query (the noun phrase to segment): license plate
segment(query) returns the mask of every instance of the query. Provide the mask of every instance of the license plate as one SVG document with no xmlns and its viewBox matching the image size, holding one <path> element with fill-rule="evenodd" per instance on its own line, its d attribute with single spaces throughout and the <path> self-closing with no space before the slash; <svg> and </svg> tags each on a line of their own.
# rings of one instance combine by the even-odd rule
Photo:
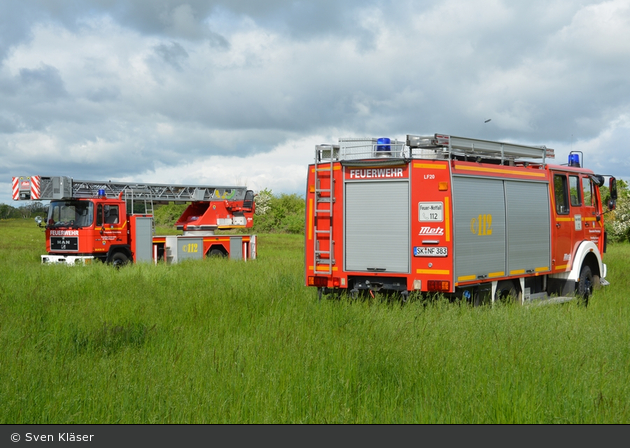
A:
<svg viewBox="0 0 630 448">
<path fill-rule="evenodd" d="M 50 242 L 51 250 L 72 251 L 78 251 L 78 237 L 50 237 Z"/>
<path fill-rule="evenodd" d="M 414 256 L 418 257 L 425 256 L 440 257 L 444 257 L 448 256 L 448 247 L 414 247 Z"/>
</svg>

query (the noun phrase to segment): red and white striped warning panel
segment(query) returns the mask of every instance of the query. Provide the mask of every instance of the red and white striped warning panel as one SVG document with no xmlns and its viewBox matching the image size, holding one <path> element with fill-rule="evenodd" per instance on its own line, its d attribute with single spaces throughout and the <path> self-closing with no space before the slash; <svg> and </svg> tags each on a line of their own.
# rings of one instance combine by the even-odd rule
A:
<svg viewBox="0 0 630 448">
<path fill-rule="evenodd" d="M 40 198 L 40 176 L 32 176 L 31 179 L 31 199 L 34 200 L 39 200 Z"/>
<path fill-rule="evenodd" d="M 18 184 L 20 179 L 17 177 L 12 177 L 12 199 L 15 200 L 19 200 L 19 186 Z"/>
<path fill-rule="evenodd" d="M 19 177 L 12 177 L 12 200 L 39 200 L 41 195 L 40 184 L 41 176 L 33 176 L 29 177 L 25 176 Z"/>
</svg>

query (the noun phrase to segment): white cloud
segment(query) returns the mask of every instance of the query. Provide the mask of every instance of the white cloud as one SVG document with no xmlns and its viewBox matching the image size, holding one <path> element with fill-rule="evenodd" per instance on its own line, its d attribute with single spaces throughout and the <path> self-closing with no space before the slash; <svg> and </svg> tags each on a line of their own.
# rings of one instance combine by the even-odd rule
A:
<svg viewBox="0 0 630 448">
<path fill-rule="evenodd" d="M 560 50 L 569 55 L 587 57 L 599 63 L 618 63 L 620 58 L 627 59 L 630 55 L 630 11 L 630 4 L 623 1 L 613 0 L 589 5 L 576 12 L 570 24 L 563 28 L 557 35 L 557 44 Z"/>
<path fill-rule="evenodd" d="M 567 158 L 569 151 L 582 151 L 584 158 L 583 163 L 585 167 L 592 169 L 598 174 L 607 175 L 611 175 L 628 180 L 630 177 L 630 160 L 628 148 L 628 143 L 630 140 L 630 113 L 625 113 L 610 122 L 608 126 L 597 135 L 590 139 L 577 141 L 570 145 L 564 145 L 561 152 L 563 162 L 566 163 Z"/>
<path fill-rule="evenodd" d="M 215 156 L 201 157 L 174 167 L 160 163 L 152 170 L 118 179 L 124 181 L 135 181 L 151 183 L 188 184 L 215 186 L 245 185 L 257 192 L 268 187 L 277 193 L 286 192 L 304 193 L 306 178 L 306 166 L 314 160 L 315 144 L 325 141 L 323 136 L 311 136 L 303 138 L 298 138 L 279 145 L 267 153 L 258 153 L 246 158 L 230 156 Z"/>
<path fill-rule="evenodd" d="M 306 165 L 312 160 L 315 144 L 350 136 L 399 136 L 437 132 L 552 146 L 561 154 L 574 144 L 599 171 L 629 177 L 627 138 L 630 103 L 630 6 L 624 1 L 567 0 L 516 2 L 493 0 L 466 2 L 462 0 L 397 2 L 382 1 L 297 3 L 286 0 L 264 2 L 228 1 L 101 2 L 87 0 L 70 8 L 63 2 L 15 2 L 0 19 L 0 141 L 1 176 L 36 174 L 167 183 L 231 183 L 242 179 L 253 189 L 303 193 Z M 8 201 L 9 184 L 0 185 L 0 200 Z"/>
</svg>

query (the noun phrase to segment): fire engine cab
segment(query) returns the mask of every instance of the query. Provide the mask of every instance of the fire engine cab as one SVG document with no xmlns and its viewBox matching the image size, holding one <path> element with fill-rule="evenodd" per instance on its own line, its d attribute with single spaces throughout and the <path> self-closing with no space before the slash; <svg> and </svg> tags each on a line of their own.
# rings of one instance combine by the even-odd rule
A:
<svg viewBox="0 0 630 448">
<path fill-rule="evenodd" d="M 306 193 L 305 284 L 319 288 L 319 295 L 343 291 L 352 293 L 397 292 L 405 298 L 410 292 L 441 293 L 477 304 L 503 299 L 516 300 L 522 303 L 538 299 L 569 300 L 575 297 L 588 297 L 594 289 L 606 284 L 606 265 L 601 261 L 607 245 L 603 209 L 599 189 L 604 183 L 604 177 L 582 167 L 579 152 L 572 152 L 566 165 L 547 164 L 555 152 L 549 148 L 435 134 L 427 136 L 407 135 L 403 141 L 387 138 L 343 138 L 336 144 L 316 145 L 315 162 L 309 166 Z M 612 210 L 616 197 L 616 181 L 611 176 L 610 183 Z"/>
<path fill-rule="evenodd" d="M 187 259 L 198 259 L 208 256 L 220 256 L 244 260 L 256 258 L 256 235 L 214 235 L 217 229 L 252 228 L 255 208 L 253 191 L 237 186 L 206 186 L 159 184 L 145 184 L 103 181 L 82 181 L 63 176 L 23 176 L 12 178 L 13 200 L 50 200 L 46 222 L 47 255 L 41 255 L 42 263 L 58 263 L 75 264 L 99 260 L 117 265 L 138 261 L 175 263 Z M 156 236 L 153 215 L 154 205 L 172 202 L 190 203 L 176 223 L 177 229 L 182 231 L 181 235 Z M 138 207 L 142 213 L 133 213 Z"/>
</svg>

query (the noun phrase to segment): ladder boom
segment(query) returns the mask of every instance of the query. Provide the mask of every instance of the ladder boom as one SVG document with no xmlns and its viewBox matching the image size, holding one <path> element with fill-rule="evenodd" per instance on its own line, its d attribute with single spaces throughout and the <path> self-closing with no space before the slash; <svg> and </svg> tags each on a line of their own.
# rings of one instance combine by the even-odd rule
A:
<svg viewBox="0 0 630 448">
<path fill-rule="evenodd" d="M 243 186 L 230 186 L 159 184 L 130 182 L 78 180 L 63 176 L 32 176 L 38 180 L 38 192 L 37 199 L 44 200 L 60 200 L 76 198 L 86 198 L 99 197 L 117 198 L 122 196 L 126 199 L 136 200 L 175 202 L 214 201 L 235 200 L 244 200 L 247 188 Z"/>
</svg>

